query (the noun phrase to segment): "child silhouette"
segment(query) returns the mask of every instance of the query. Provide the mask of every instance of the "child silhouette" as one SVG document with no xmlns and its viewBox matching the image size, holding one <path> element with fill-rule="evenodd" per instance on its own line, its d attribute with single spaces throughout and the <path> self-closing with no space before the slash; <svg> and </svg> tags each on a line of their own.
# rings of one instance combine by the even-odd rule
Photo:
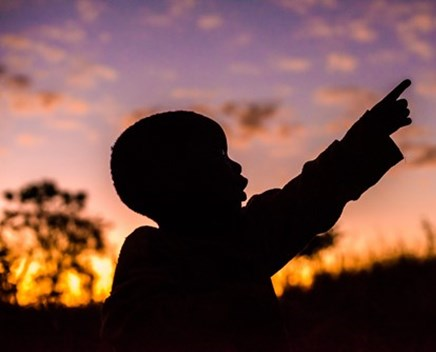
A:
<svg viewBox="0 0 436 352">
<path fill-rule="evenodd" d="M 240 204 L 247 198 L 243 191 L 247 184 L 240 165 L 228 157 L 226 137 L 221 127 L 210 118 L 188 111 L 165 112 L 142 119 L 123 132 L 113 146 L 111 164 L 113 182 L 119 196 L 129 208 L 156 221 L 158 228 L 148 226 L 140 227 L 127 237 L 120 252 L 110 297 L 106 300 L 103 310 L 102 337 L 120 351 L 289 351 L 289 344 L 270 277 L 302 250 L 315 235 L 328 230 L 335 224 L 348 201 L 356 199 L 404 157 L 389 136 L 398 129 L 411 123 L 406 100 L 398 98 L 412 82 L 405 80 L 354 124 L 341 141 L 335 141 L 315 159 L 306 163 L 301 173 L 280 189 L 273 189 L 252 197 L 244 208 Z"/>
</svg>

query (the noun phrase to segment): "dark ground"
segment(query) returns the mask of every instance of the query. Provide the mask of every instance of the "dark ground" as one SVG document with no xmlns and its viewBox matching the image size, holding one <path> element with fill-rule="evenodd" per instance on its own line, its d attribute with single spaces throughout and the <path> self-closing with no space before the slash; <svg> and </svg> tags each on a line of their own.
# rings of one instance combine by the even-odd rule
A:
<svg viewBox="0 0 436 352">
<path fill-rule="evenodd" d="M 307 291 L 295 288 L 288 288 L 281 300 L 283 314 L 288 325 L 294 351 L 436 351 L 436 259 L 421 260 L 404 257 L 390 263 L 376 264 L 370 270 L 353 273 L 344 273 L 336 278 L 326 275 L 319 276 L 311 290 Z M 100 306 L 96 305 L 80 308 L 54 308 L 42 310 L 4 305 L 0 305 L 0 348 L 1 352 L 18 351 L 42 351 L 46 352 L 75 351 L 85 352 L 90 351 L 105 352 L 110 351 L 99 343 L 98 335 Z"/>
</svg>

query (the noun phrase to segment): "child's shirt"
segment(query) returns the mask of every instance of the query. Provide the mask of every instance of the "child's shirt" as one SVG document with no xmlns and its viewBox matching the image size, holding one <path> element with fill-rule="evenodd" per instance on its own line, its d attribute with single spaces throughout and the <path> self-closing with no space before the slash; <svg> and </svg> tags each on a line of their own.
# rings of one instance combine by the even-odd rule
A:
<svg viewBox="0 0 436 352">
<path fill-rule="evenodd" d="M 363 144 L 335 141 L 314 160 L 306 163 L 300 175 L 293 179 L 281 189 L 274 189 L 252 197 L 242 211 L 238 223 L 231 227 L 220 229 L 204 229 L 204 236 L 191 237 L 189 233 L 174 233 L 150 227 L 140 227 L 127 237 L 119 257 L 111 294 L 104 304 L 102 335 L 121 351 L 289 351 L 289 345 L 270 277 L 301 251 L 310 239 L 317 234 L 327 231 L 334 225 L 348 201 L 358 199 L 362 193 L 377 182 L 388 170 L 402 159 L 402 154 L 389 136 L 379 136 Z"/>
</svg>

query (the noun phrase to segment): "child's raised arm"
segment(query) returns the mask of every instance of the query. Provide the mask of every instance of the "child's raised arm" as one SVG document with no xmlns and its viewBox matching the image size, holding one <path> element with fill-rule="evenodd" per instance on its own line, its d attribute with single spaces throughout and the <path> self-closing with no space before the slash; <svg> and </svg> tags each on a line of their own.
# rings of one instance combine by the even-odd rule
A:
<svg viewBox="0 0 436 352">
<path fill-rule="evenodd" d="M 410 112 L 408 108 L 408 103 L 406 99 L 399 99 L 400 95 L 411 85 L 411 81 L 407 79 L 403 81 L 398 85 L 378 103 L 370 110 L 365 113 L 349 130 L 342 141 L 347 141 L 356 138 L 370 138 L 373 136 L 388 136 L 395 132 L 400 128 L 409 125 L 412 121 L 409 117 Z"/>
<path fill-rule="evenodd" d="M 246 206 L 246 211 L 249 230 L 258 240 L 260 258 L 268 274 L 272 275 L 303 249 L 310 239 L 317 234 L 327 231 L 336 223 L 348 201 L 357 199 L 369 188 L 378 182 L 389 169 L 403 159 L 403 155 L 389 136 L 400 128 L 410 124 L 409 111 L 407 107 L 407 100 L 398 98 L 411 83 L 410 80 L 404 80 L 383 99 L 361 117 L 348 131 L 341 141 L 335 141 L 315 159 L 306 163 L 300 175 L 293 179 L 281 189 L 274 189 L 252 198 Z"/>
</svg>

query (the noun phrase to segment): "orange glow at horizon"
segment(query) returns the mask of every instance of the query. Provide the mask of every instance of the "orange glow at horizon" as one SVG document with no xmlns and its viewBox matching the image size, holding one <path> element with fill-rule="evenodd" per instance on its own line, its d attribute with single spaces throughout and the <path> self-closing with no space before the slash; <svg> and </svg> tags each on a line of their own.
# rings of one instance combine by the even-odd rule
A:
<svg viewBox="0 0 436 352">
<path fill-rule="evenodd" d="M 334 247 L 323 250 L 313 258 L 297 257 L 292 260 L 281 270 L 271 277 L 276 295 L 280 297 L 284 292 L 286 287 L 298 287 L 308 290 L 312 287 L 318 274 L 324 273 L 334 276 L 339 275 L 344 272 L 364 270 L 371 267 L 374 263 L 393 260 L 402 256 L 409 256 L 417 258 L 425 258 L 436 255 L 433 245 L 436 238 L 431 237 L 419 248 L 407 248 L 403 247 L 380 250 L 380 254 L 366 252 L 362 255 L 357 252 L 353 254 L 340 252 Z M 92 300 L 97 303 L 105 300 L 110 293 L 115 266 L 115 262 L 111 256 L 100 255 L 91 257 L 90 263 L 92 271 L 97 275 L 92 291 Z M 90 304 L 91 298 L 81 290 L 84 278 L 73 272 L 66 272 L 61 279 L 61 285 L 64 292 L 61 298 L 61 303 L 68 307 L 75 307 Z M 48 293 L 48 287 L 43 284 L 36 284 L 33 280 L 34 275 L 41 269 L 41 265 L 34 262 L 29 265 L 28 271 L 18 287 L 18 303 L 23 306 L 39 304 L 38 296 L 44 293 Z M 12 271 L 19 277 L 23 265 L 23 261 Z"/>
<path fill-rule="evenodd" d="M 62 292 L 60 299 L 60 303 L 68 307 L 75 307 L 85 305 L 91 302 L 102 302 L 109 295 L 111 287 L 115 264 L 109 256 L 93 255 L 90 261 L 91 270 L 96 276 L 92 289 L 92 297 L 82 291 L 83 284 L 90 279 L 73 271 L 63 272 L 60 278 L 59 288 Z M 37 305 L 41 303 L 39 296 L 50 293 L 50 287 L 47 282 L 34 282 L 35 275 L 45 268 L 41 263 L 34 262 L 25 264 L 25 259 L 18 263 L 16 267 L 12 268 L 12 282 L 18 282 L 17 293 L 17 303 L 22 306 Z M 29 265 L 23 277 L 19 281 L 18 279 L 23 273 L 23 265 Z"/>
</svg>

